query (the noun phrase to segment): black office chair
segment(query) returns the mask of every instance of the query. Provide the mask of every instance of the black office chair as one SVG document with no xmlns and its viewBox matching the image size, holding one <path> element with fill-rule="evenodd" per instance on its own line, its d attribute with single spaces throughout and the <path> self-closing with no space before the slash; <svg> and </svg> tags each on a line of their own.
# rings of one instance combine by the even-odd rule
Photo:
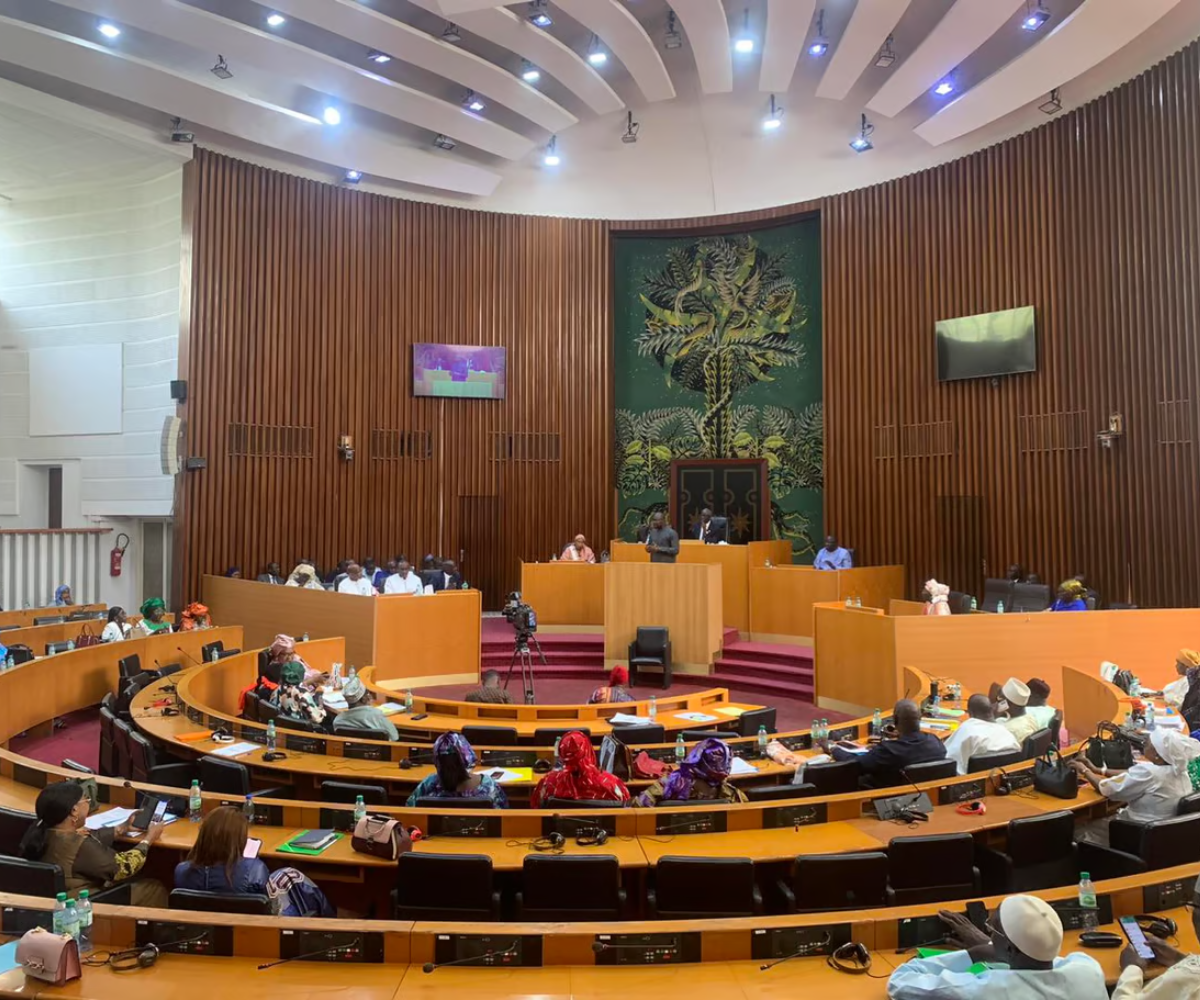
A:
<svg viewBox="0 0 1200 1000">
<path fill-rule="evenodd" d="M 415 808 L 434 811 L 450 809 L 489 810 L 497 808 L 496 804 L 488 797 L 452 797 L 424 796 L 416 799 Z"/>
<path fill-rule="evenodd" d="M 984 895 L 1019 893 L 1071 884 L 1078 879 L 1080 869 L 1075 839 L 1074 813 L 1065 810 L 1009 821 L 1004 851 L 980 845 L 976 855 L 983 882 Z"/>
<path fill-rule="evenodd" d="M 952 614 L 969 614 L 971 611 L 971 604 L 972 596 L 962 592 L 951 590 L 948 596 L 948 604 Z"/>
<path fill-rule="evenodd" d="M 647 891 L 648 911 L 652 919 L 698 919 L 754 916 L 762 912 L 762 896 L 756 883 L 754 865 L 750 858 L 715 858 L 663 856 L 655 866 L 652 885 Z"/>
<path fill-rule="evenodd" d="M 626 802 L 619 802 L 611 800 L 585 800 L 567 799 L 552 797 L 545 800 L 542 809 L 557 811 L 585 809 L 590 810 L 619 810 L 627 807 L 632 803 Z"/>
<path fill-rule="evenodd" d="M 1181 799 L 1177 808 L 1177 815 L 1189 815 L 1200 812 L 1200 792 L 1196 792 L 1184 797 Z"/>
<path fill-rule="evenodd" d="M 13 857 L 0 857 L 0 882 L 6 893 L 53 898 L 59 893 L 66 891 L 65 880 L 61 869 L 58 865 L 31 861 Z M 131 898 L 131 887 L 127 881 L 88 895 L 95 902 L 129 906 Z"/>
<path fill-rule="evenodd" d="M 244 695 L 244 702 L 243 706 L 242 717 L 248 721 L 259 722 L 259 711 L 260 699 L 258 695 L 255 691 L 246 691 Z"/>
<path fill-rule="evenodd" d="M 131 740 L 132 730 L 128 723 L 123 718 L 116 718 L 113 726 L 114 746 L 114 777 L 131 778 Z"/>
<path fill-rule="evenodd" d="M 73 648 L 73 640 L 63 640 L 63 641 L 47 643 L 45 646 L 45 655 L 50 656 L 57 655 L 69 651 Z"/>
<path fill-rule="evenodd" d="M 176 910 L 253 915 L 270 915 L 270 900 L 266 895 L 256 894 L 226 893 L 185 889 L 173 889 L 169 895 L 169 908 Z"/>
<path fill-rule="evenodd" d="M 217 651 L 217 659 L 220 660 L 242 654 L 241 648 L 234 648 L 232 649 L 226 649 Z"/>
<path fill-rule="evenodd" d="M 41 626 L 57 624 L 61 624 L 65 622 L 65 616 L 60 615 L 56 616 L 44 616 L 34 617 L 32 622 L 33 626 Z"/>
<path fill-rule="evenodd" d="M 972 898 L 980 892 L 980 873 L 974 862 L 974 840 L 969 833 L 894 838 L 889 844 L 889 876 L 888 905 L 902 906 L 953 899 Z"/>
<path fill-rule="evenodd" d="M 385 730 L 371 728 L 351 729 L 344 728 L 339 730 L 335 728 L 333 733 L 340 737 L 356 741 L 381 742 L 392 742 L 391 734 Z"/>
<path fill-rule="evenodd" d="M 1123 877 L 1148 871 L 1193 863 L 1200 860 L 1200 812 L 1142 824 L 1114 818 L 1109 823 L 1110 846 L 1106 848 L 1083 841 L 1079 842 L 1079 866 L 1091 874 L 1094 880 Z"/>
<path fill-rule="evenodd" d="M 1051 734 L 1051 746 L 1056 749 L 1060 748 L 1061 735 L 1063 724 L 1063 714 L 1061 710 L 1057 710 L 1053 716 L 1049 727 Z"/>
<path fill-rule="evenodd" d="M 633 746 L 661 744 L 666 742 L 664 725 L 649 725 L 613 726 L 612 736 L 619 742 L 626 746 Z"/>
<path fill-rule="evenodd" d="M 500 892 L 495 888 L 492 860 L 488 855 L 445 855 L 412 852 L 403 854 L 398 859 L 396 889 L 392 892 L 393 918 L 398 920 L 431 921 L 484 922 L 500 919 Z"/>
<path fill-rule="evenodd" d="M 123 658 L 118 661 L 119 676 L 122 682 L 121 687 L 126 682 L 138 676 L 142 673 L 139 654 L 132 654 Z"/>
<path fill-rule="evenodd" d="M 730 736 L 733 734 L 713 728 L 703 729 L 698 728 L 696 729 L 687 729 L 677 732 L 676 736 L 683 736 L 685 743 L 695 743 L 710 738 L 717 738 L 722 739 Z"/>
<path fill-rule="evenodd" d="M 131 732 L 129 748 L 130 758 L 130 779 L 136 782 L 179 788 L 189 788 L 192 780 L 197 776 L 193 764 L 172 759 L 160 758 L 157 749 L 139 732 Z"/>
<path fill-rule="evenodd" d="M 0 806 L 0 855 L 17 856 L 20 842 L 29 828 L 36 820 L 36 815 Z"/>
<path fill-rule="evenodd" d="M 1013 765 L 1027 759 L 1021 749 L 1017 750 L 983 754 L 968 759 L 967 773 L 989 772 L 994 769 Z"/>
<path fill-rule="evenodd" d="M 590 740 L 592 735 L 590 728 L 582 727 L 572 728 L 542 728 L 536 729 L 533 735 L 532 745 L 540 747 L 553 746 L 555 742 L 571 732 L 579 732 Z"/>
<path fill-rule="evenodd" d="M 116 712 L 117 697 L 114 691 L 108 691 L 101 700 L 100 706 L 108 711 L 115 716 Z"/>
<path fill-rule="evenodd" d="M 888 856 L 881 852 L 801 856 L 796 858 L 790 881 L 778 880 L 777 887 L 785 902 L 786 912 L 797 913 L 830 910 L 850 910 L 880 907 L 887 905 Z"/>
<path fill-rule="evenodd" d="M 255 789 L 251 787 L 250 772 L 247 767 L 239 762 L 211 756 L 204 756 L 199 759 L 199 779 L 202 787 L 205 791 L 228 795 L 283 798 L 294 798 L 294 791 L 291 787 L 283 786 Z"/>
<path fill-rule="evenodd" d="M 313 734 L 327 734 L 327 730 L 310 720 L 279 713 L 274 720 L 277 728 L 297 732 Z"/>
<path fill-rule="evenodd" d="M 1053 732 L 1047 728 L 1036 731 L 1026 738 L 1022 744 L 1022 755 L 1025 760 L 1035 759 L 1044 755 L 1051 747 L 1053 743 Z"/>
<path fill-rule="evenodd" d="M 664 627 L 638 627 L 635 640 L 629 644 L 628 657 L 631 686 L 639 686 L 639 672 L 646 668 L 662 670 L 662 689 L 666 690 L 670 687 L 672 674 L 671 657 L 671 646 L 668 629 Z"/>
<path fill-rule="evenodd" d="M 473 746 L 515 746 L 518 742 L 518 731 L 514 728 L 478 725 L 464 725 L 461 730 L 461 735 Z"/>
<path fill-rule="evenodd" d="M 913 783 L 919 784 L 923 782 L 943 780 L 957 777 L 957 765 L 953 759 L 943 759 L 910 765 L 902 771 L 904 778 Z"/>
<path fill-rule="evenodd" d="M 777 711 L 774 707 L 757 709 L 745 712 L 734 720 L 734 725 L 729 731 L 741 737 L 756 737 L 760 727 L 765 727 L 768 734 L 776 733 L 776 719 Z"/>
<path fill-rule="evenodd" d="M 984 596 L 981 609 L 987 612 L 996 612 L 999 603 L 1003 602 L 1006 612 L 1011 608 L 1013 585 L 1011 581 L 991 578 L 985 580 Z"/>
<path fill-rule="evenodd" d="M 810 765 L 804 768 L 804 782 L 813 785 L 818 795 L 830 795 L 851 793 L 858 790 L 861 769 L 857 760 Z"/>
<path fill-rule="evenodd" d="M 219 640 L 201 646 L 200 659 L 205 662 L 210 662 L 213 658 L 214 651 L 219 654 L 225 650 L 223 641 Z"/>
<path fill-rule="evenodd" d="M 322 781 L 321 786 L 321 801 L 330 803 L 349 804 L 354 804 L 358 796 L 362 796 L 365 805 L 388 806 L 387 790 L 384 786 L 376 785 L 357 784 L 337 781 Z"/>
<path fill-rule="evenodd" d="M 8 656 L 15 667 L 33 661 L 36 657 L 32 650 L 28 645 L 22 644 L 8 645 Z"/>
<path fill-rule="evenodd" d="M 521 890 L 516 893 L 517 918 L 523 921 L 546 922 L 620 920 L 625 902 L 625 892 L 620 886 L 620 866 L 617 858 L 609 855 L 563 856 L 527 855 L 524 860 Z"/>
<path fill-rule="evenodd" d="M 116 717 L 108 708 L 102 705 L 99 711 L 100 727 L 99 764 L 100 774 L 107 776 L 117 776 L 117 764 L 115 744 L 115 729 Z"/>
<path fill-rule="evenodd" d="M 820 794 L 815 785 L 808 783 L 793 784 L 753 787 L 742 789 L 750 802 L 763 802 L 811 797 Z"/>
<path fill-rule="evenodd" d="M 130 679 L 123 688 L 117 701 L 118 715 L 122 718 L 129 720 L 132 701 L 143 688 L 155 682 L 157 675 L 143 670 L 140 675 Z"/>
<path fill-rule="evenodd" d="M 264 726 L 273 721 L 277 721 L 280 713 L 277 704 L 260 697 L 258 704 L 258 722 Z"/>
<path fill-rule="evenodd" d="M 1012 590 L 1012 601 L 1011 610 L 1020 613 L 1039 613 L 1048 609 L 1051 603 L 1050 587 L 1044 584 L 1026 583 L 1014 583 Z M 1006 600 L 1006 610 L 1010 610 L 1008 602 Z"/>
</svg>

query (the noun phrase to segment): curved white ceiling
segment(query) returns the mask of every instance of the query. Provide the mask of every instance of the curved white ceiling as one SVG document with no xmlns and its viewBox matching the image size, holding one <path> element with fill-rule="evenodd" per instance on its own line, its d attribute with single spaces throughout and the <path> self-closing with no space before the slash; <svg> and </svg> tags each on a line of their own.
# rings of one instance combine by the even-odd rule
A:
<svg viewBox="0 0 1200 1000">
<path fill-rule="evenodd" d="M 723 93 L 732 89 L 733 81 L 731 38 L 727 16 L 721 0 L 672 0 L 672 6 L 690 39 L 702 89 L 707 93 Z"/>
</svg>

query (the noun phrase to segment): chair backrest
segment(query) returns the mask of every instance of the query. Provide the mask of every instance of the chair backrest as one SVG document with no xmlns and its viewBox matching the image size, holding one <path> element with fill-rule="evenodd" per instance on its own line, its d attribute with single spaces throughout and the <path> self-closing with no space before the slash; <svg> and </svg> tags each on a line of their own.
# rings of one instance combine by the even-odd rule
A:
<svg viewBox="0 0 1200 1000">
<path fill-rule="evenodd" d="M 36 816 L 31 813 L 0 807 L 0 855 L 17 856 L 20 842 L 29 828 L 36 820 Z"/>
<path fill-rule="evenodd" d="M 971 610 L 970 604 L 972 599 L 971 595 L 966 593 L 952 590 L 948 596 L 948 604 L 952 614 L 969 614 Z"/>
<path fill-rule="evenodd" d="M 1012 611 L 1026 613 L 1038 613 L 1044 611 L 1050 606 L 1051 600 L 1050 587 L 1044 584 L 1030 583 L 1013 583 L 1012 594 Z M 1006 601 L 1006 610 L 1010 607 Z"/>
<path fill-rule="evenodd" d="M 612 800 L 580 800 L 552 797 L 544 801 L 542 808 L 550 810 L 569 810 L 584 809 L 611 810 L 625 808 L 628 803 L 617 802 Z"/>
<path fill-rule="evenodd" d="M 277 727 L 288 730 L 309 733 L 322 733 L 326 731 L 309 720 L 280 713 L 275 718 Z"/>
<path fill-rule="evenodd" d="M 224 893 L 185 889 L 173 889 L 169 896 L 169 909 L 239 914 L 248 915 L 268 915 L 270 911 L 270 900 L 266 895 L 254 894 Z"/>
<path fill-rule="evenodd" d="M 943 760 L 929 761 L 910 765 L 901 771 L 902 776 L 911 782 L 919 784 L 923 782 L 940 780 L 952 778 L 957 775 L 957 765 L 954 759 L 948 758 Z"/>
<path fill-rule="evenodd" d="M 635 725 L 633 726 L 615 726 L 612 730 L 612 734 L 615 739 L 626 746 L 633 746 L 651 744 L 660 744 L 666 742 L 664 725 Z"/>
<path fill-rule="evenodd" d="M 496 808 L 496 804 L 488 797 L 450 797 L 426 796 L 417 799 L 415 808 L 437 811 L 445 809 L 459 809 L 488 810 Z"/>
<path fill-rule="evenodd" d="M 819 855 L 800 856 L 796 859 L 793 877 L 796 911 L 842 910 L 885 906 L 889 866 L 888 856 L 880 851 L 857 854 Z"/>
<path fill-rule="evenodd" d="M 974 880 L 974 841 L 970 833 L 893 838 L 889 844 L 889 884 L 894 889 L 932 890 L 943 886 L 971 884 Z"/>
<path fill-rule="evenodd" d="M 1006 853 L 1015 867 L 1027 867 L 1055 861 L 1073 853 L 1075 826 L 1074 813 L 1064 810 L 1013 820 L 1008 824 Z"/>
<path fill-rule="evenodd" d="M 115 716 L 116 710 L 117 697 L 114 691 L 110 691 L 105 694 L 100 703 L 101 707 L 106 709 Z"/>
<path fill-rule="evenodd" d="M 609 855 L 561 856 L 527 855 L 524 860 L 522 882 L 522 904 L 524 909 L 559 915 L 559 919 L 568 919 L 575 914 L 591 916 L 600 912 L 618 918 L 620 907 L 620 866 L 617 858 Z"/>
<path fill-rule="evenodd" d="M 744 792 L 750 802 L 785 800 L 815 796 L 819 794 L 815 785 L 807 783 L 797 785 L 793 784 L 744 788 Z"/>
<path fill-rule="evenodd" d="M 982 604 L 982 610 L 989 612 L 995 612 L 1000 602 L 1004 603 L 1006 612 L 1011 606 L 1013 586 L 1011 581 L 992 578 L 985 579 L 984 598 Z"/>
<path fill-rule="evenodd" d="M 242 716 L 249 721 L 259 721 L 259 711 L 260 699 L 258 695 L 255 691 L 246 691 L 244 697 L 244 706 Z"/>
<path fill-rule="evenodd" d="M 669 634 L 667 627 L 657 626 L 639 626 L 636 632 L 636 651 L 639 656 L 660 656 L 664 654 Z"/>
<path fill-rule="evenodd" d="M 750 710 L 742 714 L 737 720 L 737 734 L 744 737 L 751 737 L 756 736 L 760 727 L 765 727 L 768 734 L 776 733 L 776 723 L 777 709 L 773 707 Z"/>
<path fill-rule="evenodd" d="M 131 778 L 131 739 L 132 731 L 129 725 L 124 719 L 116 718 L 113 726 L 115 763 L 113 776 Z"/>
<path fill-rule="evenodd" d="M 1051 733 L 1051 746 L 1059 749 L 1064 718 L 1061 710 L 1057 710 L 1052 718 L 1049 728 Z"/>
<path fill-rule="evenodd" d="M 34 626 L 40 626 L 56 624 L 61 624 L 65 622 L 65 616 L 61 615 L 55 616 L 42 616 L 34 617 L 32 622 Z"/>
<path fill-rule="evenodd" d="M 972 757 L 968 761 L 967 773 L 974 773 L 988 771 L 996 768 L 1009 766 L 1020 762 L 1026 758 L 1024 752 L 1020 749 L 1016 750 L 985 754 Z"/>
<path fill-rule="evenodd" d="M 1036 731 L 1024 739 L 1022 746 L 1022 753 L 1025 760 L 1039 758 L 1049 750 L 1053 742 L 1053 734 L 1051 729 L 1046 728 Z"/>
<path fill-rule="evenodd" d="M 277 720 L 279 716 L 278 706 L 274 703 L 268 700 L 260 698 L 258 706 L 258 720 L 260 724 L 265 724 Z"/>
<path fill-rule="evenodd" d="M 324 802 L 352 804 L 356 801 L 356 797 L 362 795 L 364 804 L 371 805 L 386 806 L 388 802 L 387 790 L 384 786 L 376 785 L 358 784 L 336 781 L 322 781 L 321 786 L 321 800 Z"/>
<path fill-rule="evenodd" d="M 65 884 L 61 868 L 57 865 L 28 861 L 23 859 L 10 857 L 0 857 L 0 883 L 7 893 L 53 898 L 58 892 L 65 891 Z"/>
<path fill-rule="evenodd" d="M 1147 823 L 1143 829 L 1139 856 L 1152 868 L 1167 868 L 1191 863 L 1200 860 L 1200 812 Z"/>
<path fill-rule="evenodd" d="M 484 914 L 483 919 L 491 919 L 493 908 L 494 877 L 492 859 L 486 855 L 449 855 L 409 852 L 398 858 L 396 890 L 398 918 L 403 919 L 405 910 L 412 910 L 428 919 L 437 919 L 425 911 L 451 911 L 465 913 Z"/>
<path fill-rule="evenodd" d="M 571 732 L 579 732 L 590 739 L 592 734 L 590 728 L 582 727 L 572 728 L 540 728 L 535 730 L 533 740 L 534 746 L 553 746 L 556 741 Z"/>
<path fill-rule="evenodd" d="M 757 898 L 754 865 L 750 858 L 719 858 L 667 856 L 660 858 L 654 869 L 654 882 L 657 910 L 660 917 L 683 919 L 690 915 L 701 917 L 726 917 L 753 916 L 761 907 L 761 899 Z"/>
<path fill-rule="evenodd" d="M 203 756 L 199 762 L 199 779 L 204 790 L 218 793 L 244 796 L 250 794 L 250 777 L 248 768 L 239 762 L 211 756 Z"/>
<path fill-rule="evenodd" d="M 156 764 L 156 757 L 154 748 L 146 738 L 139 732 L 130 732 L 130 777 L 133 781 L 148 782 L 150 771 Z"/>
<path fill-rule="evenodd" d="M 462 737 L 474 746 L 515 746 L 518 742 L 518 733 L 515 728 L 477 725 L 464 725 L 461 731 Z"/>
<path fill-rule="evenodd" d="M 342 729 L 336 730 L 336 735 L 358 741 L 391 742 L 392 738 L 390 733 L 381 729 L 365 728 Z"/>
<path fill-rule="evenodd" d="M 103 703 L 99 711 L 100 729 L 99 762 L 100 773 L 107 776 L 113 776 L 116 772 L 115 725 L 116 717 Z"/>
<path fill-rule="evenodd" d="M 131 654 L 118 661 L 119 675 L 123 680 L 127 680 L 137 676 L 142 673 L 139 654 Z"/>
<path fill-rule="evenodd" d="M 1180 799 L 1177 811 L 1177 815 L 1190 815 L 1196 813 L 1200 813 L 1200 791 L 1184 797 Z"/>
<path fill-rule="evenodd" d="M 858 790 L 858 780 L 862 773 L 858 761 L 845 761 L 806 766 L 804 773 L 804 781 L 814 786 L 818 795 L 828 795 L 850 793 Z"/>
<path fill-rule="evenodd" d="M 220 653 L 225 649 L 223 641 L 219 640 L 202 645 L 200 653 L 200 659 L 205 662 L 213 660 L 213 652 Z"/>
</svg>

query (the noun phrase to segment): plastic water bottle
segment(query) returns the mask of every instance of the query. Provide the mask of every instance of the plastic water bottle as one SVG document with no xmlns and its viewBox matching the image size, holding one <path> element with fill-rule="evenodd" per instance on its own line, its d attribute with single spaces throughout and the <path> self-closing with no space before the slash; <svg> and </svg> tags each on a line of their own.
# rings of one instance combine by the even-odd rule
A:
<svg viewBox="0 0 1200 1000">
<path fill-rule="evenodd" d="M 356 667 L 351 663 L 347 677 L 348 680 L 352 680 L 356 678 L 357 674 Z"/>
<path fill-rule="evenodd" d="M 301 641 L 306 643 L 311 640 L 307 631 L 301 635 Z"/>
<path fill-rule="evenodd" d="M 880 736 L 882 731 L 882 714 L 880 709 L 876 708 L 873 714 L 871 726 L 871 735 L 876 736 Z"/>
<path fill-rule="evenodd" d="M 767 758 L 767 750 L 769 739 L 765 725 L 759 725 L 757 736 L 757 744 L 760 757 Z"/>
<path fill-rule="evenodd" d="M 1155 727 L 1155 711 L 1153 703 L 1147 703 L 1145 715 L 1145 727 L 1147 731 L 1152 731 Z"/>
<path fill-rule="evenodd" d="M 460 589 L 463 590 L 468 590 L 469 586 L 468 582 L 464 580 L 462 584 Z"/>
<path fill-rule="evenodd" d="M 189 795 L 189 821 L 195 823 L 200 823 L 203 817 L 202 814 L 203 805 L 199 781 L 194 779 L 191 784 Z"/>
<path fill-rule="evenodd" d="M 67 896 L 65 892 L 61 892 L 56 895 L 56 900 L 52 916 L 52 929 L 54 934 L 61 935 L 64 931 L 64 927 Z"/>
<path fill-rule="evenodd" d="M 63 919 L 63 933 L 69 935 L 78 942 L 80 931 L 80 922 L 75 900 L 71 899 L 66 899 L 65 908 Z"/>
<path fill-rule="evenodd" d="M 675 758 L 677 762 L 682 762 L 686 756 L 686 747 L 683 735 L 680 733 L 677 737 L 675 745 Z"/>
<path fill-rule="evenodd" d="M 277 735 L 274 721 L 273 720 L 268 723 L 266 734 L 266 746 L 268 752 L 275 752 L 277 744 Z"/>
<path fill-rule="evenodd" d="M 972 612 L 978 611 L 978 603 L 976 598 L 972 595 L 970 603 L 970 608 Z"/>
<path fill-rule="evenodd" d="M 404 706 L 404 711 L 407 713 L 412 713 L 414 706 L 414 701 L 411 689 L 405 691 Z"/>
<path fill-rule="evenodd" d="M 357 795 L 354 806 L 354 821 L 356 826 L 361 821 L 366 818 L 367 812 L 366 806 L 362 795 Z"/>
<path fill-rule="evenodd" d="M 252 796 L 248 795 L 244 798 L 243 809 L 243 814 L 249 824 L 253 824 L 255 819 L 255 809 Z"/>
<path fill-rule="evenodd" d="M 1005 609 L 1003 601 L 997 601 L 996 614 L 1005 614 Z"/>
<path fill-rule="evenodd" d="M 14 669 L 15 665 L 14 657 L 10 654 L 6 658 L 6 669 Z"/>
<path fill-rule="evenodd" d="M 334 690 L 340 690 L 341 686 L 341 674 L 342 664 L 339 662 L 333 662 L 331 665 L 331 682 Z"/>
<path fill-rule="evenodd" d="M 1098 926 L 1097 903 L 1096 892 L 1089 873 L 1083 872 L 1080 877 L 1078 893 L 1079 906 L 1082 911 L 1081 926 L 1083 930 L 1093 930 Z"/>
<path fill-rule="evenodd" d="M 848 596 L 845 601 L 845 606 L 849 608 L 854 606 L 852 597 Z"/>
<path fill-rule="evenodd" d="M 78 942 L 81 955 L 89 954 L 93 949 L 93 912 L 88 890 L 84 889 L 79 892 L 78 902 L 76 907 L 79 921 L 79 931 Z"/>
<path fill-rule="evenodd" d="M 219 650 L 215 647 L 210 650 L 209 655 L 209 662 L 218 662 L 219 658 Z"/>
<path fill-rule="evenodd" d="M 861 596 L 855 596 L 855 607 L 860 608 L 863 606 Z"/>
<path fill-rule="evenodd" d="M 73 640 L 68 639 L 67 644 L 67 651 L 74 651 L 75 647 L 75 644 Z"/>
<path fill-rule="evenodd" d="M 648 717 L 652 723 L 656 720 L 657 714 L 657 703 L 655 695 L 649 698 Z"/>
</svg>

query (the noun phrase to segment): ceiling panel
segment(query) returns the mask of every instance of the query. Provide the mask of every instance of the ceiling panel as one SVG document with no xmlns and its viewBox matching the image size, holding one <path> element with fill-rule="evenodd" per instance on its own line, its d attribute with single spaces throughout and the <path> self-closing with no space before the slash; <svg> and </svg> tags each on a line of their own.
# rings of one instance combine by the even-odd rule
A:
<svg viewBox="0 0 1200 1000">
<path fill-rule="evenodd" d="M 881 49 L 910 5 L 913 0 L 859 0 L 849 24 L 840 39 L 816 92 L 818 97 L 831 100 L 843 100 L 857 82 L 866 68 L 873 65 Z"/>
<path fill-rule="evenodd" d="M 556 0 L 555 5 L 603 40 L 612 54 L 623 63 L 647 101 L 652 102 L 675 98 L 675 89 L 658 50 L 642 25 L 633 14 L 616 0 Z"/>
<path fill-rule="evenodd" d="M 695 58 L 698 73 L 703 91 L 707 93 L 723 93 L 733 89 L 732 50 L 728 19 L 721 0 L 672 0 L 672 6 L 684 28 Z"/>
<path fill-rule="evenodd" d="M 803 52 L 816 8 L 816 0 L 768 0 L 767 29 L 764 44 L 759 89 L 764 92 L 784 93 L 789 90 L 798 60 Z"/>
</svg>

